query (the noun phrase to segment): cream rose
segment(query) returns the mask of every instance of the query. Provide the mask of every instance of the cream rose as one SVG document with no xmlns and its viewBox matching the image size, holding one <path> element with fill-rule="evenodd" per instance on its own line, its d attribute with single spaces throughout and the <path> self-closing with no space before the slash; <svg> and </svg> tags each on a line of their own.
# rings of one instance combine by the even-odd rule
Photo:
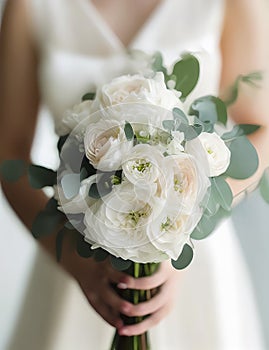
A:
<svg viewBox="0 0 269 350">
<path fill-rule="evenodd" d="M 215 132 L 211 133 L 202 132 L 198 137 L 198 138 L 192 141 L 187 142 L 186 147 L 188 153 L 192 154 L 196 157 L 199 157 L 201 147 L 203 152 L 203 158 L 207 160 L 208 166 L 208 176 L 213 177 L 218 176 L 224 173 L 227 169 L 230 163 L 231 152 L 219 135 Z M 201 144 L 199 148 L 198 142 Z"/>
<path fill-rule="evenodd" d="M 57 128 L 57 133 L 60 137 L 61 136 L 71 133 L 83 120 L 91 115 L 92 111 L 91 109 L 92 105 L 92 101 L 86 100 L 88 101 L 84 101 L 79 104 L 75 105 L 72 109 L 67 110 L 64 115 L 60 127 Z"/>
<path fill-rule="evenodd" d="M 159 106 L 171 110 L 176 106 L 182 105 L 178 97 L 174 91 L 167 89 L 164 79 L 163 73 L 159 72 L 152 78 L 146 78 L 142 75 L 137 74 L 135 75 L 126 75 L 113 79 L 110 83 L 103 86 L 98 90 L 95 105 L 96 110 L 114 106 L 124 103 L 146 103 Z"/>
<path fill-rule="evenodd" d="M 133 146 L 133 141 L 127 141 L 123 126 L 117 121 L 113 120 L 108 120 L 102 119 L 96 123 L 92 123 L 87 126 L 85 135 L 84 140 L 84 144 L 86 155 L 92 165 L 97 169 L 104 171 L 109 171 L 116 170 L 120 168 L 122 163 L 122 159 L 126 156 Z"/>
</svg>

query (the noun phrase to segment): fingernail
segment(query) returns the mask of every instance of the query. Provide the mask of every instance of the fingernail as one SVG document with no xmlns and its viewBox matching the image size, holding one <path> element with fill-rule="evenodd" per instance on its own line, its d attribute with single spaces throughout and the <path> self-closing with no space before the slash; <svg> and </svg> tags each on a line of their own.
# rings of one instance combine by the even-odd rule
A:
<svg viewBox="0 0 269 350">
<path fill-rule="evenodd" d="M 127 285 L 128 284 L 121 282 L 117 284 L 117 287 L 120 289 L 127 289 Z"/>
</svg>

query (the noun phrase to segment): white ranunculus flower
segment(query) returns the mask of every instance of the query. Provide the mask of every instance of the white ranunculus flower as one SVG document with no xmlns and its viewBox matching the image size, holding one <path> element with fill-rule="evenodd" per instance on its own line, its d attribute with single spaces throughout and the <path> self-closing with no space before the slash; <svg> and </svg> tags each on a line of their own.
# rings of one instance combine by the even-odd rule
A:
<svg viewBox="0 0 269 350">
<path fill-rule="evenodd" d="M 165 253 L 155 248 L 148 238 L 146 231 L 149 223 L 154 217 L 154 211 L 159 212 L 156 207 L 165 205 L 162 201 L 156 202 L 148 202 L 142 197 L 137 196 L 135 190 L 135 186 L 127 181 L 123 181 L 120 185 L 114 186 L 112 192 L 107 195 L 102 203 L 96 211 L 92 211 L 90 207 L 86 212 L 84 221 L 86 226 L 85 235 L 85 240 L 93 245 L 93 249 L 101 247 L 115 256 L 141 263 L 152 262 L 159 262 L 169 258 Z"/>
<path fill-rule="evenodd" d="M 207 160 L 208 164 L 208 173 L 207 175 L 211 177 L 218 176 L 224 173 L 227 169 L 230 163 L 231 152 L 219 135 L 215 132 L 211 133 L 202 132 L 198 137 L 197 140 L 192 140 L 186 143 L 186 148 L 191 155 L 192 153 L 195 157 L 199 157 L 198 152 L 200 153 L 201 145 L 204 154 L 203 157 Z M 192 146 L 195 141 L 195 147 Z M 198 142 L 200 143 L 200 147 L 198 147 Z"/>
<path fill-rule="evenodd" d="M 105 108 L 115 106 L 124 103 L 146 103 L 156 105 L 171 110 L 176 106 L 181 106 L 181 103 L 174 91 L 167 89 L 164 79 L 163 73 L 159 72 L 152 78 L 146 78 L 142 75 L 137 74 L 135 75 L 126 75 L 114 79 L 109 83 L 104 85 L 98 90 L 94 108 L 97 110 L 101 108 Z"/>
<path fill-rule="evenodd" d="M 162 174 L 163 164 L 165 158 L 162 154 L 157 147 L 151 146 L 147 144 L 138 144 L 132 148 L 132 149 L 128 154 L 123 160 L 122 168 L 124 175 L 130 182 L 139 187 L 141 186 L 144 187 L 150 186 L 155 183 Z"/>
<path fill-rule="evenodd" d="M 88 100 L 84 101 L 79 104 L 75 105 L 72 109 L 67 110 L 64 115 L 62 121 L 61 126 L 57 128 L 57 132 L 59 136 L 63 136 L 72 132 L 83 120 L 91 115 L 92 111 L 91 109 L 92 105 L 92 101 Z"/>
<path fill-rule="evenodd" d="M 165 157 L 166 162 L 165 164 L 168 174 L 172 173 L 172 178 L 170 190 L 167 196 L 167 204 L 162 209 L 157 218 L 149 223 L 147 230 L 149 238 L 152 243 L 157 249 L 162 250 L 171 258 L 175 260 L 179 257 L 185 244 L 189 241 L 191 233 L 202 217 L 203 211 L 201 203 L 205 196 L 210 185 L 210 181 L 193 157 L 183 153 L 179 155 Z"/>
<path fill-rule="evenodd" d="M 112 120 L 108 120 L 102 119 L 96 123 L 92 123 L 87 126 L 84 139 L 84 144 L 86 155 L 92 165 L 99 170 L 104 171 L 109 171 L 116 170 L 120 168 L 122 163 L 122 159 L 126 156 L 133 146 L 133 141 L 127 141 L 124 129 L 118 121 Z"/>
</svg>

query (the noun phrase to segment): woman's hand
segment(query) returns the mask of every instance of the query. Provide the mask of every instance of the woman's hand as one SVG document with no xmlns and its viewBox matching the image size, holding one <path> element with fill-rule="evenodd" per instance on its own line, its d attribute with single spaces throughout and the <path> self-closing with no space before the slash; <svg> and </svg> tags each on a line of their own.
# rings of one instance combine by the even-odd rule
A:
<svg viewBox="0 0 269 350">
<path fill-rule="evenodd" d="M 83 258 L 78 255 L 75 248 L 75 237 L 71 238 L 65 239 L 61 263 L 74 277 L 78 282 L 83 292 L 91 305 L 102 318 L 111 325 L 118 329 L 120 335 L 126 335 L 128 336 L 141 334 L 149 329 L 160 321 L 167 315 L 173 304 L 176 291 L 176 281 L 179 276 L 179 272 L 174 269 L 169 262 L 162 263 L 159 269 L 154 275 L 137 279 L 122 272 L 115 270 L 107 259 L 102 262 L 97 262 L 92 258 Z M 153 289 L 159 287 L 159 291 L 153 298 L 148 301 L 135 305 L 121 298 L 114 289 L 112 284 L 116 285 L 119 289 L 140 289 L 144 290 Z M 121 318 L 120 313 L 130 317 L 137 316 L 145 316 L 151 314 L 145 320 L 137 324 L 125 326 Z"/>
</svg>

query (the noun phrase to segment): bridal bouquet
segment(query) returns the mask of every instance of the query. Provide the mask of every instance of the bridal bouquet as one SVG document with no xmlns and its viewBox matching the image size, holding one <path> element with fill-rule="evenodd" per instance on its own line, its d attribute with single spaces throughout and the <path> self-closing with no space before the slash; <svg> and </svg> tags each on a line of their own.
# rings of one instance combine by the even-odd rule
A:
<svg viewBox="0 0 269 350">
<path fill-rule="evenodd" d="M 249 178 L 257 169 L 258 159 L 255 149 L 246 136 L 258 129 L 258 125 L 237 125 L 227 131 L 227 111 L 225 102 L 214 96 L 203 96 L 191 102 L 188 96 L 195 87 L 199 77 L 199 63 L 195 56 L 186 53 L 173 67 L 170 72 L 163 66 L 161 54 L 155 54 L 151 73 L 120 76 L 98 88 L 96 92 L 84 95 L 81 103 L 65 113 L 58 143 L 60 166 L 57 172 L 33 164 L 28 168 L 29 180 L 36 189 L 52 185 L 55 195 L 49 202 L 45 211 L 39 214 L 33 225 L 33 232 L 36 237 L 50 233 L 65 215 L 65 227 L 57 235 L 57 256 L 61 256 L 61 244 L 65 230 L 76 230 L 81 233 L 78 239 L 77 249 L 80 255 L 94 258 L 100 261 L 109 258 L 113 266 L 137 277 L 150 275 L 155 272 L 160 262 L 170 259 L 175 268 L 182 269 L 189 265 L 193 257 L 193 240 L 203 239 L 211 233 L 221 218 L 231 211 L 233 196 L 226 179 L 230 177 L 241 179 Z M 111 349 L 149 349 L 147 334 L 131 337 L 121 337 L 116 332 Z M 158 291 L 144 291 L 124 290 L 121 295 L 134 303 L 147 300 Z M 11 161 L 1 169 L 6 175 L 12 173 L 22 174 L 26 166 L 20 161 Z M 141 322 L 141 317 L 125 318 L 124 323 Z M 237 93 L 238 85 L 232 92 Z M 251 80 L 251 75 L 243 78 Z"/>
</svg>

